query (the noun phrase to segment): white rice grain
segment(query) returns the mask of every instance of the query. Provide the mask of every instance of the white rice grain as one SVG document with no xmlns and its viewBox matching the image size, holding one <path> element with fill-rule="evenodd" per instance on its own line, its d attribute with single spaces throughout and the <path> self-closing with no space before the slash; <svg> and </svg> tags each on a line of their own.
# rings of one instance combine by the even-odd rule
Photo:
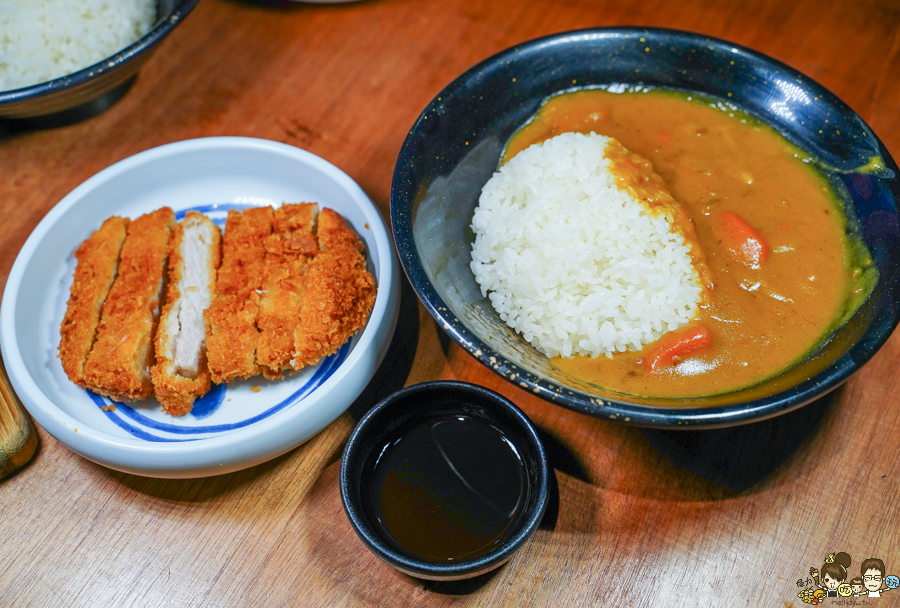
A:
<svg viewBox="0 0 900 608">
<path fill-rule="evenodd" d="M 99 62 L 123 49 L 149 32 L 156 18 L 156 1 L 150 0 L 5 0 L 0 2 L 0 91 L 11 90 L 40 83 L 69 74 Z"/>
<path fill-rule="evenodd" d="M 618 187 L 604 153 L 611 138 L 595 134 L 564 133 L 521 151 L 494 174 L 484 186 L 471 224 L 476 236 L 472 251 L 471 268 L 483 292 L 503 320 L 548 357 L 582 355 L 594 357 L 643 348 L 665 333 L 686 325 L 697 312 L 702 293 L 701 283 L 684 237 L 662 213 L 652 213 L 644 203 Z"/>
</svg>

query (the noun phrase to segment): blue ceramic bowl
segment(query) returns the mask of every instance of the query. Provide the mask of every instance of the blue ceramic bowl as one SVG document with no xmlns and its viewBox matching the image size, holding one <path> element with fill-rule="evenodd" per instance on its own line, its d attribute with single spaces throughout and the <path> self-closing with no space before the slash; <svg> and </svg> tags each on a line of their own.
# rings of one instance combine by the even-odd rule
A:
<svg viewBox="0 0 900 608">
<path fill-rule="evenodd" d="M 157 18 L 155 24 L 147 34 L 119 52 L 93 65 L 65 76 L 31 86 L 0 92 L 0 119 L 24 119 L 38 126 L 54 126 L 73 122 L 96 115 L 111 106 L 125 94 L 132 83 L 139 69 L 150 57 L 157 46 L 188 14 L 200 0 L 157 0 Z"/>
<path fill-rule="evenodd" d="M 898 288 L 900 273 L 900 230 L 897 205 L 900 189 L 897 165 L 869 127 L 848 106 L 816 82 L 776 60 L 731 43 L 686 32 L 657 29 L 615 28 L 568 32 L 528 42 L 491 57 L 457 78 L 428 105 L 410 130 L 396 164 L 391 193 L 391 221 L 401 263 L 424 306 L 451 337 L 480 362 L 515 385 L 565 407 L 591 415 L 646 426 L 728 426 L 774 416 L 802 406 L 840 385 L 881 348 L 899 321 Z M 574 85 L 587 87 L 620 83 L 695 92 L 729 101 L 766 122 L 831 168 L 825 175 L 847 202 L 847 214 L 856 221 L 881 275 L 877 287 L 858 312 L 819 349 L 789 371 L 757 386 L 716 397 L 675 400 L 636 397 L 604 390 L 554 369 L 546 358 L 505 325 L 481 293 L 468 266 L 473 235 L 469 225 L 481 188 L 496 169 L 503 147 L 512 134 L 537 111 L 544 98 Z M 856 172 L 874 157 L 882 158 L 884 170 L 868 174 Z"/>
<path fill-rule="evenodd" d="M 409 575 L 427 580 L 448 581 L 467 579 L 488 573 L 505 563 L 528 539 L 537 529 L 545 512 L 550 495 L 551 469 L 537 432 L 525 414 L 506 398 L 481 386 L 455 381 L 433 381 L 409 386 L 389 396 L 367 413 L 356 426 L 343 451 L 340 474 L 340 487 L 343 505 L 351 525 L 365 546 L 385 562 Z M 421 421 L 447 415 L 474 418 L 485 422 L 500 431 L 518 455 L 523 467 L 524 490 L 517 515 L 489 550 L 474 557 L 437 562 L 424 559 L 401 549 L 391 542 L 375 520 L 367 487 L 373 476 L 374 461 L 384 454 L 386 442 L 396 441 L 397 434 Z M 485 466 L 495 474 L 488 462 Z M 452 459 L 445 454 L 448 463 Z"/>
</svg>

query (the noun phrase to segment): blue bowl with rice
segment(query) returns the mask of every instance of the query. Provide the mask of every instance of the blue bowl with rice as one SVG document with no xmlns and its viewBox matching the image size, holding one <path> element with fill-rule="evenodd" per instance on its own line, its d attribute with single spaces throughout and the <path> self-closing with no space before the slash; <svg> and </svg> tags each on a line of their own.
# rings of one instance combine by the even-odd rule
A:
<svg viewBox="0 0 900 608">
<path fill-rule="evenodd" d="M 724 427 L 772 417 L 802 406 L 838 387 L 877 352 L 900 321 L 897 292 L 900 276 L 900 224 L 897 207 L 900 190 L 897 167 L 888 151 L 858 115 L 822 86 L 780 62 L 732 43 L 695 34 L 661 29 L 613 28 L 568 32 L 524 43 L 483 61 L 452 82 L 427 106 L 409 132 L 396 164 L 391 195 L 391 221 L 402 266 L 425 307 L 449 336 L 480 362 L 510 382 L 549 401 L 585 414 L 648 427 Z M 810 350 L 767 378 L 730 390 L 685 396 L 648 396 L 575 375 L 521 327 L 508 311 L 498 312 L 491 300 L 503 299 L 495 285 L 484 290 L 472 269 L 473 219 L 483 189 L 500 165 L 508 143 L 545 105 L 547 99 L 564 91 L 594 88 L 637 91 L 660 90 L 701 96 L 709 105 L 768 125 L 808 162 L 831 189 L 844 213 L 839 225 L 866 251 L 861 267 L 874 279 L 852 307 L 848 305 Z M 768 342 L 760 341 L 757 359 L 765 359 Z M 490 230 L 479 238 L 497 236 Z M 781 247 L 771 257 L 782 256 Z"/>
<path fill-rule="evenodd" d="M 92 18 L 83 16 L 91 7 L 83 3 L 70 7 L 63 5 L 55 7 L 47 3 L 15 2 L 0 13 L 0 18 L 15 36 L 9 36 L 2 49 L 8 64 L 0 74 L 0 118 L 25 122 L 32 126 L 50 127 L 73 123 L 97 115 L 110 107 L 128 91 L 140 68 L 150 57 L 160 42 L 190 13 L 199 0 L 134 0 L 128 3 L 119 2 L 103 10 L 95 10 Z M 61 41 L 52 38 L 61 31 L 70 37 L 64 55 Z M 85 33 L 92 30 L 104 31 L 105 37 L 88 41 Z M 47 21 L 43 27 L 37 23 L 45 12 L 59 18 L 58 22 Z M 111 32 L 110 23 L 127 24 L 127 31 Z M 64 15 L 62 9 L 72 9 L 72 15 Z"/>
</svg>

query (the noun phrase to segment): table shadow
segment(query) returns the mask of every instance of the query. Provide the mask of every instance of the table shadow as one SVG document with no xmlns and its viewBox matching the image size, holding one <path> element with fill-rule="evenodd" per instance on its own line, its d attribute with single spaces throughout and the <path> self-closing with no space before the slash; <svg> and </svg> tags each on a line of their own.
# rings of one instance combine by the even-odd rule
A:
<svg viewBox="0 0 900 608">
<path fill-rule="evenodd" d="M 397 325 L 385 358 L 370 383 L 360 396 L 347 410 L 357 421 L 373 407 L 386 397 L 404 387 L 412 367 L 418 343 L 419 331 L 419 319 L 418 300 L 412 287 L 404 275 L 400 278 L 400 301 Z"/>
<path fill-rule="evenodd" d="M 770 476 L 790 458 L 819 428 L 828 410 L 841 399 L 843 388 L 838 389 L 804 406 L 779 416 L 753 423 L 727 428 L 690 430 L 640 429 L 643 436 L 671 463 L 692 473 L 708 483 L 724 488 L 729 493 L 739 493 L 747 491 Z"/>
<path fill-rule="evenodd" d="M 505 566 L 505 564 L 491 571 L 475 577 L 453 581 L 433 581 L 408 577 L 411 580 L 421 585 L 425 589 L 432 592 L 444 595 L 458 596 L 470 594 L 480 589 L 488 582 L 496 576 Z"/>
<path fill-rule="evenodd" d="M 123 98 L 130 89 L 137 78 L 136 74 L 100 97 L 89 101 L 75 107 L 45 115 L 21 118 L 0 118 L 0 143 L 12 138 L 35 131 L 54 129 L 68 126 L 88 120 L 105 112 Z"/>
</svg>

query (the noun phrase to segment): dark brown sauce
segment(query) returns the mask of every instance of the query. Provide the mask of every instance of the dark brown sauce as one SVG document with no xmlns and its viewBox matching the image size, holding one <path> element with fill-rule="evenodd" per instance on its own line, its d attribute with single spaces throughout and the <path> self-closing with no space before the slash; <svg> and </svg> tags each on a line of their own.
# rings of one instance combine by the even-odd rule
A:
<svg viewBox="0 0 900 608">
<path fill-rule="evenodd" d="M 483 557 L 512 535 L 526 503 L 528 489 L 524 463 L 514 445 L 500 430 L 481 418 L 459 414 L 443 414 L 416 421 L 396 431 L 375 454 L 367 467 L 369 483 L 362 491 L 371 520 L 384 540 L 401 552 L 432 563 L 444 563 Z"/>
</svg>

